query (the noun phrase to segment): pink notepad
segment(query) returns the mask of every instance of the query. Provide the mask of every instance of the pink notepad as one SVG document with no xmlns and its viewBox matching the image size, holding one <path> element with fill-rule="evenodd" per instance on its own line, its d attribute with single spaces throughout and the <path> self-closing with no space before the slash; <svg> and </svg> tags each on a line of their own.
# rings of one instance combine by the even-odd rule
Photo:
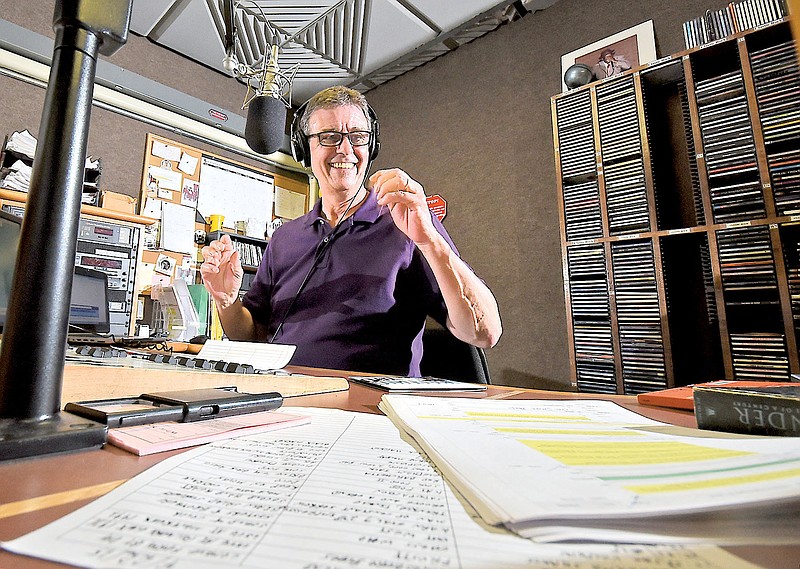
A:
<svg viewBox="0 0 800 569">
<path fill-rule="evenodd" d="M 183 423 L 165 422 L 110 429 L 108 436 L 109 443 L 140 456 L 197 445 L 214 441 L 301 425 L 310 422 L 310 417 L 274 411 L 265 411 L 203 421 Z"/>
</svg>

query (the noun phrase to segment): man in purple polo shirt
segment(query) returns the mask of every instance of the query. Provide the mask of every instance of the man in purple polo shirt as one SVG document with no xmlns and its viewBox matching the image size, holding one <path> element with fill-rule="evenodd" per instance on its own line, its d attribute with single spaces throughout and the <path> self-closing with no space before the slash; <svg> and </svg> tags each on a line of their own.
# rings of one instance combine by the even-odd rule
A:
<svg viewBox="0 0 800 569">
<path fill-rule="evenodd" d="M 227 235 L 203 248 L 204 264 L 200 267 L 205 286 L 215 301 L 226 336 L 235 340 L 279 342 L 298 346 L 290 364 L 384 374 L 419 375 L 425 319 L 429 315 L 446 326 L 457 338 L 480 347 L 495 346 L 502 332 L 497 302 L 489 289 L 460 258 L 446 230 L 428 208 L 423 187 L 400 169 L 379 170 L 364 183 L 364 178 L 379 149 L 377 117 L 361 94 L 345 87 L 334 87 L 321 91 L 298 109 L 292 129 L 294 158 L 310 167 L 319 183 L 321 198 L 310 213 L 282 225 L 272 236 L 251 288 L 240 302 L 238 298 L 243 272 L 239 258 Z"/>
</svg>

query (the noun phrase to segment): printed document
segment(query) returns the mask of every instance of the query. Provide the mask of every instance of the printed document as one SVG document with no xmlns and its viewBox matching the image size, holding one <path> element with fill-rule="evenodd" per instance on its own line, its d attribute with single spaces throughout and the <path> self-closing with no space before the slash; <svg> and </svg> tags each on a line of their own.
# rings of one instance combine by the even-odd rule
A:
<svg viewBox="0 0 800 569">
<path fill-rule="evenodd" d="M 379 408 L 415 440 L 442 472 L 489 524 L 503 524 L 521 535 L 542 541 L 587 540 L 654 543 L 681 542 L 710 542 L 718 544 L 800 544 L 800 440 L 787 437 L 753 437 L 676 427 L 647 419 L 606 400 L 503 400 L 384 395 Z"/>
<path fill-rule="evenodd" d="M 637 546 L 586 544 L 538 544 L 501 529 L 487 527 L 463 506 L 431 463 L 403 440 L 387 417 L 334 410 L 302 408 L 312 423 L 289 429 L 213 443 L 167 459 L 90 504 L 47 526 L 2 546 L 11 551 L 92 569 L 155 568 L 163 569 L 294 568 L 345 569 L 379 567 L 398 569 L 564 568 L 575 569 L 754 569 L 752 565 L 712 546 Z"/>
<path fill-rule="evenodd" d="M 223 340 L 214 340 L 208 339 L 196 356 L 203 359 L 225 361 L 252 365 L 255 369 L 264 371 L 284 368 L 289 362 L 296 349 L 295 345 Z"/>
</svg>

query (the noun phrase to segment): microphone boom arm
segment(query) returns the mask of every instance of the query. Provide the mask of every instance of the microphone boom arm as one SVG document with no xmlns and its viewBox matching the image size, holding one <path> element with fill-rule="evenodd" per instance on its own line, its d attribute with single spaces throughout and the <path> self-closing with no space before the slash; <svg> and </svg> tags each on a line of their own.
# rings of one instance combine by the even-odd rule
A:
<svg viewBox="0 0 800 569">
<path fill-rule="evenodd" d="M 246 109 L 254 98 L 260 96 L 269 96 L 282 101 L 287 108 L 291 108 L 292 90 L 292 84 L 300 64 L 296 64 L 285 72 L 281 71 L 278 64 L 278 58 L 282 44 L 279 40 L 267 45 L 269 52 L 269 57 L 263 57 L 251 66 L 244 62 L 239 61 L 236 55 L 236 44 L 237 32 L 235 24 L 235 10 L 242 2 L 238 0 L 226 0 L 223 4 L 223 18 L 225 26 L 224 42 L 226 55 L 223 59 L 223 67 L 234 77 L 247 85 L 248 89 L 241 109 Z M 260 20 L 269 28 L 271 37 L 280 40 L 280 35 L 277 29 L 270 23 L 262 9 L 257 3 L 253 2 L 261 16 Z"/>
</svg>

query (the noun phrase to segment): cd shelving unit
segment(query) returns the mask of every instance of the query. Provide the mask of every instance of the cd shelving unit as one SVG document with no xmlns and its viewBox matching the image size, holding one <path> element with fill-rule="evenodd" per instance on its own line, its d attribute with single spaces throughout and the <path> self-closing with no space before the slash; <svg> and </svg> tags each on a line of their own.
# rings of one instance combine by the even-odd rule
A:
<svg viewBox="0 0 800 569">
<path fill-rule="evenodd" d="M 797 338 L 800 325 L 800 66 L 788 22 L 783 20 L 663 58 L 634 70 L 552 97 L 552 112 L 568 328 L 573 385 L 583 392 L 634 394 L 718 379 L 787 380 L 800 370 Z"/>
</svg>

